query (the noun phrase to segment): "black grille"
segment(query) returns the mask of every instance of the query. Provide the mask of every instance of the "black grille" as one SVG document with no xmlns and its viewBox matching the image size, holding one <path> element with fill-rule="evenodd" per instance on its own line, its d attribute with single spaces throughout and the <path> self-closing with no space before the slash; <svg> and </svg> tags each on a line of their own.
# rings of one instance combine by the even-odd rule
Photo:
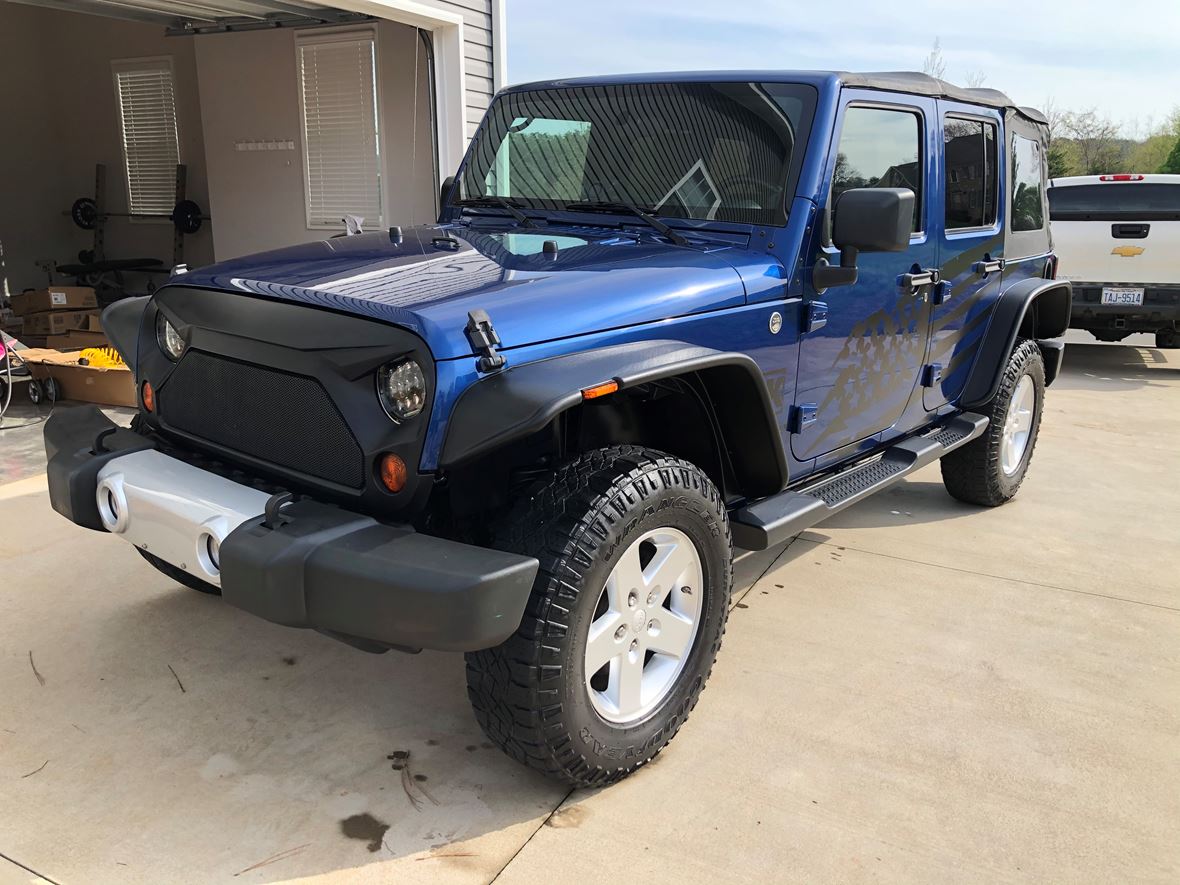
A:
<svg viewBox="0 0 1180 885">
<path fill-rule="evenodd" d="M 259 460 L 348 487 L 360 488 L 364 481 L 364 460 L 362 450 L 324 388 L 314 379 L 190 350 L 175 368 L 160 396 L 160 415 L 166 426 Z"/>
</svg>

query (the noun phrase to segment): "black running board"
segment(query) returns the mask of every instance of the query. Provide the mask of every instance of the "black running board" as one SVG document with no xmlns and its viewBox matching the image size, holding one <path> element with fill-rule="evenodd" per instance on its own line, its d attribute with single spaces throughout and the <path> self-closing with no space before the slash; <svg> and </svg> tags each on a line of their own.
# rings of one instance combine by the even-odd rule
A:
<svg viewBox="0 0 1180 885">
<path fill-rule="evenodd" d="M 910 437 L 889 447 L 880 458 L 857 465 L 800 490 L 787 490 L 744 507 L 731 514 L 730 521 L 735 546 L 750 550 L 764 550 L 781 543 L 849 506 L 901 480 L 906 476 L 979 437 L 988 426 L 988 417 L 964 412 L 932 432 Z"/>
</svg>

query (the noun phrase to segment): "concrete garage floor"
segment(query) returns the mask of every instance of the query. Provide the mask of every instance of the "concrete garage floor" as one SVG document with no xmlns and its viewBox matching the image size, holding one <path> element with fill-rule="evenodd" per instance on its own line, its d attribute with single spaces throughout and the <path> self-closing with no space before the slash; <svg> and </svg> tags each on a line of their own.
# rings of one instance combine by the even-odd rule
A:
<svg viewBox="0 0 1180 885">
<path fill-rule="evenodd" d="M 50 511 L 39 475 L 0 487 L 0 882 L 116 882 L 746 882 L 1180 882 L 1180 494 L 1180 352 L 1075 342 L 1067 350 L 1065 375 L 1052 390 L 1033 469 L 1018 499 L 994 511 L 961 506 L 944 495 L 935 466 L 774 551 L 740 560 L 740 593 L 714 675 L 689 724 L 657 762 L 615 788 L 569 794 L 488 748 L 468 710 L 459 655 L 369 656 L 312 634 L 273 626 L 170 583 L 114 539 L 71 527 Z M 403 772 L 386 757 L 409 752 Z"/>
</svg>

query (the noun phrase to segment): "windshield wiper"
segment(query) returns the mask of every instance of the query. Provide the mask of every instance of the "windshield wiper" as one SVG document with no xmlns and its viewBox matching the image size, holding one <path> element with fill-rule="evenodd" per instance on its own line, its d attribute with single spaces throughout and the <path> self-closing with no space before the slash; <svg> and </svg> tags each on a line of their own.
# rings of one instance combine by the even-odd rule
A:
<svg viewBox="0 0 1180 885">
<path fill-rule="evenodd" d="M 676 245 L 687 245 L 688 241 L 675 230 L 652 214 L 653 210 L 635 205 L 627 202 L 615 201 L 585 201 L 570 203 L 563 205 L 561 210 L 592 212 L 626 212 L 634 215 L 644 221 Z"/>
<path fill-rule="evenodd" d="M 480 196 L 454 201 L 453 205 L 461 207 L 495 207 L 505 209 L 523 226 L 533 228 L 540 227 L 537 223 L 518 208 L 518 205 L 503 197 L 491 195 Z"/>
</svg>

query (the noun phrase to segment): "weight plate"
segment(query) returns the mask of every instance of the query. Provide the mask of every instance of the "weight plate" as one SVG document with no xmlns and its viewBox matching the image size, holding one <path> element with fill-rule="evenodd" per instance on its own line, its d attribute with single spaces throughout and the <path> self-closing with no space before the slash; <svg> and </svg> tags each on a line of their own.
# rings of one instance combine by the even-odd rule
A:
<svg viewBox="0 0 1180 885">
<path fill-rule="evenodd" d="M 194 234 L 202 227 L 203 215 L 200 207 L 196 202 L 189 200 L 184 200 L 176 204 L 170 217 L 173 223 L 179 231 L 185 234 Z"/>
<path fill-rule="evenodd" d="M 72 205 L 70 214 L 73 221 L 79 228 L 86 230 L 94 230 L 98 216 L 96 202 L 90 198 L 78 198 Z"/>
</svg>

